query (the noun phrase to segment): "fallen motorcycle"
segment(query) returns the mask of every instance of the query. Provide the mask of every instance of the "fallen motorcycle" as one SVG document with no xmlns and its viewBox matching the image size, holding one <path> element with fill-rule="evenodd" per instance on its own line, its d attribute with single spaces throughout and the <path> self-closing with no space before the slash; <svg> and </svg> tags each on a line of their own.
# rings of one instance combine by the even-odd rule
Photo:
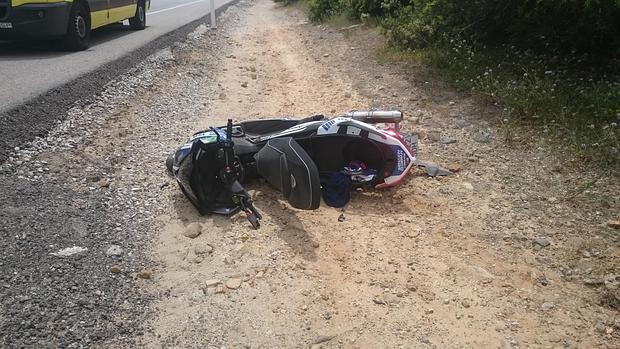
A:
<svg viewBox="0 0 620 349">
<path fill-rule="evenodd" d="M 263 178 L 283 194 L 291 206 L 299 209 L 312 210 L 319 208 L 321 195 L 330 206 L 339 207 L 348 202 L 348 194 L 353 186 L 370 186 L 381 189 L 398 185 L 406 176 L 417 161 L 417 140 L 409 141 L 400 133 L 399 125 L 404 115 L 399 111 L 353 111 L 348 114 L 330 119 L 318 114 L 301 120 L 285 119 L 256 120 L 234 123 L 229 119 L 226 127 L 213 127 L 195 134 L 166 161 L 167 168 L 176 179 L 182 191 L 201 214 L 215 213 L 228 215 L 243 210 L 253 227 L 259 228 L 261 216 L 242 184 L 256 178 Z"/>
</svg>

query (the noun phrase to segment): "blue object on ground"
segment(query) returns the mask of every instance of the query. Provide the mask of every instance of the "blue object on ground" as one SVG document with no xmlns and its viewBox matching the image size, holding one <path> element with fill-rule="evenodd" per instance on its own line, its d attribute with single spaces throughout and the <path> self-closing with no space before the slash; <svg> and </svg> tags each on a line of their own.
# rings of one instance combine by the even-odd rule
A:
<svg viewBox="0 0 620 349">
<path fill-rule="evenodd" d="M 351 180 L 350 175 L 340 172 L 333 173 L 326 184 L 323 189 L 323 199 L 327 205 L 333 207 L 340 208 L 346 205 L 350 200 Z"/>
</svg>

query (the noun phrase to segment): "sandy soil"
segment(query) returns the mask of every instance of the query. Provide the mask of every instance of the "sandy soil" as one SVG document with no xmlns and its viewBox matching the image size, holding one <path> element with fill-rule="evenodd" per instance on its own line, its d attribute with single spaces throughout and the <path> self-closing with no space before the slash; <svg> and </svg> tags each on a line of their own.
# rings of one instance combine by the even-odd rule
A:
<svg viewBox="0 0 620 349">
<path fill-rule="evenodd" d="M 177 200 L 177 214 L 159 216 L 163 228 L 153 252 L 162 262 L 155 284 L 163 298 L 157 302 L 152 332 L 144 338 L 151 346 L 258 348 L 398 348 L 617 347 L 619 314 L 607 303 L 601 303 L 600 290 L 584 285 L 582 281 L 618 272 L 618 234 L 605 223 L 618 213 L 614 178 L 594 177 L 587 189 L 580 190 L 585 174 L 572 172 L 535 145 L 524 131 L 518 144 L 505 144 L 494 122 L 495 109 L 454 93 L 421 71 L 419 79 L 413 71 L 377 63 L 373 53 L 381 44 L 381 37 L 371 29 L 342 30 L 309 24 L 297 8 L 282 8 L 267 0 L 261 0 L 240 10 L 240 19 L 230 28 L 221 51 L 209 55 L 219 63 L 208 83 L 218 98 L 206 103 L 207 110 L 196 129 L 234 119 L 336 113 L 373 106 L 399 108 L 409 115 L 404 128 L 422 134 L 421 156 L 457 168 L 457 175 L 441 179 L 427 178 L 418 171 L 400 188 L 389 192 L 356 191 L 341 223 L 337 221 L 340 211 L 324 206 L 310 213 L 289 208 L 272 189 L 258 184 L 251 185 L 264 218 L 262 229 L 253 232 L 243 218 L 201 217 L 172 190 L 170 200 Z M 186 55 L 178 70 L 205 59 L 204 43 Z M 192 240 L 182 235 L 187 223 L 200 222 L 204 233 Z M 451 144 L 439 143 L 435 134 L 457 140 Z"/>
<path fill-rule="evenodd" d="M 228 9 L 217 31 L 197 33 L 189 42 L 162 53 L 160 66 L 140 73 L 148 84 L 120 96 L 97 123 L 103 128 L 84 146 L 68 152 L 52 152 L 42 155 L 52 172 L 77 190 L 109 192 L 110 204 L 147 229 L 135 232 L 153 238 L 153 244 L 141 247 L 152 253 L 153 264 L 145 266 L 149 277 L 137 277 L 138 291 L 154 299 L 142 341 L 146 347 L 218 348 L 617 348 L 620 335 L 618 284 L 620 253 L 618 231 L 607 224 L 618 217 L 618 176 L 567 167 L 537 143 L 536 131 L 502 128 L 496 108 L 451 91 L 425 68 L 379 63 L 375 56 L 384 41 L 376 30 L 359 27 L 345 30 L 308 23 L 300 8 L 280 6 L 269 0 L 256 0 Z M 242 119 L 276 116 L 304 117 L 316 113 L 335 114 L 372 107 L 400 109 L 405 113 L 404 131 L 419 133 L 421 157 L 453 168 L 457 174 L 446 178 L 428 178 L 420 169 L 413 172 L 407 182 L 390 191 L 354 191 L 343 222 L 338 221 L 341 211 L 323 205 L 316 211 L 297 211 L 286 204 L 274 190 L 261 183 L 248 184 L 264 217 L 260 231 L 253 231 L 244 217 L 200 217 L 165 173 L 162 160 L 193 131 L 225 123 L 227 118 Z M 105 160 L 106 172 L 93 183 L 77 178 L 93 164 Z M 188 225 L 198 223 L 203 232 L 193 240 L 183 235 Z"/>
</svg>

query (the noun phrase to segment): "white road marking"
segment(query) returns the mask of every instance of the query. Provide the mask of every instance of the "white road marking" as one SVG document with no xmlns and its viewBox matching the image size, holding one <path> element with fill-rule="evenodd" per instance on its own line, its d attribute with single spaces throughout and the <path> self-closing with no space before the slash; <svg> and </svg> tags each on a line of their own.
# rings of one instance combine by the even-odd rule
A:
<svg viewBox="0 0 620 349">
<path fill-rule="evenodd" d="M 150 12 L 147 13 L 150 15 L 156 14 L 172 10 L 183 7 L 191 5 L 202 2 L 205 2 L 205 0 L 199 0 L 195 1 L 179 5 L 168 8 Z"/>
</svg>

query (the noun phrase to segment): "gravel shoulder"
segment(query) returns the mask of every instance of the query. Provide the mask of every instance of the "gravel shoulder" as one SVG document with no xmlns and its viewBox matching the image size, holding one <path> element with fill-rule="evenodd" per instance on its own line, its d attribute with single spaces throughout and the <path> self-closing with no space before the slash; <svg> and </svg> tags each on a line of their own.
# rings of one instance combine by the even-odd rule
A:
<svg viewBox="0 0 620 349">
<path fill-rule="evenodd" d="M 497 109 L 449 90 L 422 68 L 380 64 L 374 55 L 384 40 L 371 28 L 341 29 L 310 24 L 298 8 L 280 6 L 268 0 L 243 1 L 227 10 L 215 31 L 200 27 L 185 40 L 155 54 L 111 84 L 93 102 L 70 110 L 66 120 L 44 137 L 17 151 L 1 167 L 0 195 L 7 198 L 0 206 L 3 275 L 0 280 L 0 344 L 15 348 L 43 342 L 45 346 L 117 346 L 229 348 L 517 348 L 616 348 L 620 335 L 618 280 L 620 259 L 618 230 L 607 223 L 618 219 L 618 176 L 566 167 L 536 143 L 533 133 L 517 129 L 515 143 L 506 143 L 496 121 Z M 395 191 L 354 191 L 343 222 L 337 221 L 341 211 L 324 206 L 310 213 L 289 208 L 274 190 L 259 182 L 249 186 L 264 217 L 260 231 L 251 231 L 244 217 L 199 216 L 164 171 L 163 159 L 192 132 L 233 119 L 332 114 L 370 107 L 400 108 L 407 116 L 403 129 L 421 135 L 421 157 L 451 167 L 457 174 L 446 178 L 427 178 L 420 170 Z M 50 255 L 72 245 L 88 249 L 66 258 Z M 108 256 L 110 245 L 122 247 L 122 255 Z M 190 239 L 188 229 L 201 234 Z"/>
</svg>

